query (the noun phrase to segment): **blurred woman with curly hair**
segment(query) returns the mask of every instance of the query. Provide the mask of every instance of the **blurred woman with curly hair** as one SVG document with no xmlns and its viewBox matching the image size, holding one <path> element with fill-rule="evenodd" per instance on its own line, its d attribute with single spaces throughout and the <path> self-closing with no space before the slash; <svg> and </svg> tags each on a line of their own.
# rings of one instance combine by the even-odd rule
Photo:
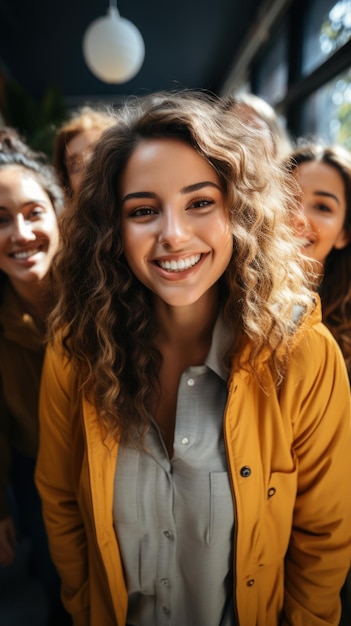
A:
<svg viewBox="0 0 351 626">
<path fill-rule="evenodd" d="M 107 626 L 172 624 L 190 626 L 337 625 L 340 612 L 339 594 L 350 562 L 351 504 L 346 496 L 349 487 L 351 427 L 347 372 L 335 340 L 321 323 L 318 296 L 310 291 L 302 268 L 300 254 L 287 217 L 295 205 L 296 189 L 293 178 L 266 155 L 264 144 L 239 115 L 229 127 L 217 99 L 203 93 L 186 92 L 157 94 L 127 104 L 96 148 L 80 191 L 63 220 L 63 245 L 53 269 L 60 297 L 51 319 L 51 336 L 41 383 L 41 443 L 36 475 L 54 559 L 61 575 L 64 602 L 76 625 L 102 623 Z"/>
<path fill-rule="evenodd" d="M 322 302 L 322 311 L 323 321 L 335 337 L 342 350 L 351 380 L 351 153 L 341 146 L 323 146 L 323 144 L 302 142 L 291 154 L 288 160 L 288 168 L 295 174 L 302 192 L 301 205 L 304 220 L 299 220 L 298 225 L 299 231 L 303 238 L 302 253 L 313 263 L 316 274 L 318 287 Z"/>
</svg>

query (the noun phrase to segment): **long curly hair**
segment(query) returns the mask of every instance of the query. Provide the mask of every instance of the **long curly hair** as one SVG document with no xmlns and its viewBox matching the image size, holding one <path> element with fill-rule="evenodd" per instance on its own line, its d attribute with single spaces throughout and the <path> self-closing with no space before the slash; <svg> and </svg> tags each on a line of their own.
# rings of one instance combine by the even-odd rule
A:
<svg viewBox="0 0 351 626">
<path fill-rule="evenodd" d="M 342 249 L 333 248 L 327 257 L 324 267 L 323 276 L 319 288 L 322 304 L 322 319 L 340 345 L 347 367 L 350 381 L 351 383 L 351 155 L 349 151 L 341 146 L 325 146 L 319 143 L 307 143 L 302 141 L 291 154 L 288 161 L 288 167 L 292 173 L 300 164 L 312 161 L 317 161 L 328 165 L 336 170 L 342 178 L 344 185 L 346 208 L 344 228 L 350 240 L 348 244 Z"/>
<path fill-rule="evenodd" d="M 313 305 L 287 215 L 295 201 L 296 189 L 292 177 L 273 160 L 269 160 L 254 131 L 239 117 L 228 127 L 217 98 L 205 93 L 183 91 L 176 93 L 160 93 L 127 102 L 119 112 L 116 126 L 106 131 L 96 147 L 79 195 L 73 201 L 63 219 L 63 246 L 54 265 L 54 274 L 60 297 L 51 319 L 51 339 L 58 338 L 76 367 L 81 387 L 95 406 L 100 419 L 107 430 L 130 442 L 143 433 L 149 424 L 152 397 L 158 391 L 158 378 L 161 356 L 155 346 L 155 331 L 152 294 L 132 273 L 126 261 L 123 250 L 119 181 L 129 159 L 140 142 L 153 138 L 178 138 L 192 146 L 215 170 L 223 187 L 233 232 L 234 250 L 227 270 L 221 278 L 219 291 L 225 318 L 231 331 L 227 357 L 231 362 L 245 364 L 258 377 L 260 372 L 255 366 L 258 359 L 267 360 L 278 383 L 284 375 L 287 357 L 299 325 L 294 318 L 294 302 L 307 314 Z"/>
</svg>

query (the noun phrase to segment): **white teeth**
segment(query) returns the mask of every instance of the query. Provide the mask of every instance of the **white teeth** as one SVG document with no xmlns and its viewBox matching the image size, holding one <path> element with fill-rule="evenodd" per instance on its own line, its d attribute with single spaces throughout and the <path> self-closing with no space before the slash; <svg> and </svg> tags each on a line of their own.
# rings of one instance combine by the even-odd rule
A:
<svg viewBox="0 0 351 626">
<path fill-rule="evenodd" d="M 169 271 L 177 272 L 186 270 L 194 266 L 199 262 L 201 258 L 201 254 L 193 255 L 185 259 L 181 259 L 177 261 L 173 259 L 169 261 L 159 261 L 158 263 L 162 269 Z"/>
<path fill-rule="evenodd" d="M 39 252 L 39 249 L 31 249 L 33 250 L 29 250 L 21 252 L 13 253 L 12 257 L 18 260 L 23 260 L 28 258 Z"/>
</svg>

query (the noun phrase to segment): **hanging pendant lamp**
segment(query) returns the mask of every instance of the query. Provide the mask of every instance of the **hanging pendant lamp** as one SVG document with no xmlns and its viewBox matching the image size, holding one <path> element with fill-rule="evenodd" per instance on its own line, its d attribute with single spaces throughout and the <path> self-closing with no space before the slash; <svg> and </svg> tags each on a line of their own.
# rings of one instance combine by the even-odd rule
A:
<svg viewBox="0 0 351 626">
<path fill-rule="evenodd" d="M 127 19 L 120 17 L 116 1 L 110 0 L 110 5 L 106 16 L 99 18 L 92 22 L 85 32 L 83 39 L 83 56 L 88 67 L 95 76 L 106 83 L 123 83 L 132 79 L 139 71 L 143 63 L 145 55 L 145 47 L 143 37 L 135 25 Z"/>
</svg>

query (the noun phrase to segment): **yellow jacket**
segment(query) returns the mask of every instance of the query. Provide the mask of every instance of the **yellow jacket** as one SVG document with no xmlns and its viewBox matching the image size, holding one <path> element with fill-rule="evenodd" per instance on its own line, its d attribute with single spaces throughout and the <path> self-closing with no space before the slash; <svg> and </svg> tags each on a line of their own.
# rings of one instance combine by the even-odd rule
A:
<svg viewBox="0 0 351 626">
<path fill-rule="evenodd" d="M 351 552 L 351 410 L 348 378 L 340 350 L 325 327 L 320 322 L 320 314 L 317 310 L 300 332 L 283 386 L 276 392 L 265 364 L 266 392 L 245 369 L 231 374 L 224 429 L 235 509 L 234 590 L 237 624 L 244 626 L 337 626 L 340 614 L 338 595 L 350 564 Z M 36 478 L 41 495 L 53 558 L 62 578 L 64 603 L 74 619 L 74 626 L 125 626 L 127 594 L 120 554 L 113 526 L 112 509 L 114 476 L 118 447 L 112 440 L 103 442 L 97 416 L 93 406 L 79 396 L 74 370 L 62 354 L 49 347 L 45 361 L 41 397 L 41 433 Z"/>
</svg>

